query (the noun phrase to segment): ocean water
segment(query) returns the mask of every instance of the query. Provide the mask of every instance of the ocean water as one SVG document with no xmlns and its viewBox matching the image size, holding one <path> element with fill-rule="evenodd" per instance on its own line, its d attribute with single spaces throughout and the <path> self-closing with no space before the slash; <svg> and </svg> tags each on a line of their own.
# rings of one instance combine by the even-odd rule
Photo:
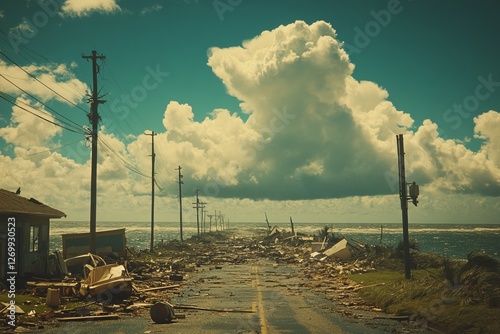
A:
<svg viewBox="0 0 500 334">
<path fill-rule="evenodd" d="M 494 256 L 500 256 L 500 225 L 456 224 L 410 224 L 409 231 L 410 239 L 415 239 L 421 251 L 435 253 L 451 258 L 464 259 L 472 251 L 478 250 Z M 382 243 L 391 246 L 396 246 L 402 239 L 402 224 L 390 224 L 318 223 L 294 223 L 295 232 L 316 235 L 325 226 L 329 227 L 330 231 L 356 240 L 363 243 L 375 245 Z M 126 229 L 127 244 L 136 249 L 148 249 L 150 242 L 150 222 L 97 222 L 97 231 L 101 231 L 122 228 Z M 89 232 L 89 223 L 77 221 L 52 221 L 50 229 L 50 250 L 62 249 L 62 234 Z M 179 239 L 180 226 L 178 222 L 155 222 L 155 243 Z M 231 223 L 228 229 L 236 235 L 251 235 L 258 229 L 265 231 L 267 227 L 266 223 Z M 185 239 L 197 234 L 196 222 L 188 222 L 183 224 L 183 238 Z M 282 229 L 292 230 L 289 223 L 273 224 Z M 205 226 L 206 231 L 210 230 L 208 222 Z M 381 241 L 381 226 L 383 232 Z M 215 231 L 214 224 L 211 231 Z"/>
</svg>

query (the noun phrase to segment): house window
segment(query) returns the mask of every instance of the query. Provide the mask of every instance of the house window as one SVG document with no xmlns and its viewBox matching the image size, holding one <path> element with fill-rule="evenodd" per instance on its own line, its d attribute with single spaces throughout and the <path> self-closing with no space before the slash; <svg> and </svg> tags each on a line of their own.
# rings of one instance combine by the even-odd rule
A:
<svg viewBox="0 0 500 334">
<path fill-rule="evenodd" d="M 30 250 L 31 252 L 35 252 L 38 251 L 39 233 L 39 227 L 37 226 L 31 226 L 30 231 Z"/>
</svg>

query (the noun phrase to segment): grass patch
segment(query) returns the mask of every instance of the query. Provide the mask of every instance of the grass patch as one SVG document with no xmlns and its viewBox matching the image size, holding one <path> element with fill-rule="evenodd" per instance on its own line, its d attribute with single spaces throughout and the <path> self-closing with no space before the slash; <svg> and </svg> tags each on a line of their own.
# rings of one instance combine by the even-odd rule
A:
<svg viewBox="0 0 500 334">
<path fill-rule="evenodd" d="M 445 333 L 500 333 L 500 325 L 499 308 L 494 306 L 487 298 L 480 303 L 477 296 L 482 296 L 485 292 L 479 287 L 473 288 L 456 282 L 460 277 L 455 277 L 455 285 L 450 284 L 442 268 L 435 268 L 427 270 L 412 270 L 412 280 L 406 280 L 402 272 L 390 270 L 380 270 L 367 273 L 350 275 L 348 278 L 366 287 L 358 291 L 361 297 L 390 314 L 401 315 L 407 315 L 411 321 L 422 327 L 431 327 Z M 466 294 L 466 300 L 474 300 L 473 304 L 465 302 L 459 294 Z M 456 270 L 464 271 L 463 266 Z M 473 275 L 479 275 L 475 271 Z M 376 285 L 384 282 L 384 285 Z"/>
<path fill-rule="evenodd" d="M 36 312 L 36 316 L 39 316 L 43 313 L 48 312 L 59 309 L 69 309 L 85 305 L 85 303 L 80 301 L 76 302 L 65 302 L 62 298 L 59 308 L 53 308 L 46 305 L 46 297 L 31 295 L 33 294 L 16 294 L 15 296 L 16 306 L 20 307 L 25 313 L 24 315 L 20 315 L 20 320 L 28 318 L 28 313 L 33 310 Z M 0 295 L 0 302 L 8 303 L 11 301 L 6 292 L 2 292 Z"/>
</svg>

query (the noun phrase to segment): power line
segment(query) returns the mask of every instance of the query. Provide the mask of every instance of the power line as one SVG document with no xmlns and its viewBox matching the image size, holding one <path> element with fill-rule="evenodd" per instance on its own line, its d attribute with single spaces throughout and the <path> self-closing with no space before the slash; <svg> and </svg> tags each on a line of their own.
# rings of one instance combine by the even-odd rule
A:
<svg viewBox="0 0 500 334">
<path fill-rule="evenodd" d="M 4 52 L 0 50 L 0 54 L 1 54 L 7 59 L 19 68 L 24 72 L 41 84 L 48 89 L 70 104 L 87 113 L 87 111 L 76 104 L 70 100 L 60 94 L 41 81 L 33 75 L 27 71 L 4 53 Z"/>
<path fill-rule="evenodd" d="M 145 128 L 144 124 L 143 124 L 141 119 L 136 117 L 135 113 L 131 109 L 135 109 L 128 105 L 120 106 L 120 110 L 121 109 L 125 108 L 126 116 L 120 119 L 125 123 L 132 133 L 135 131 L 131 123 L 127 120 L 128 116 L 133 116 L 134 120 L 133 121 L 134 124 L 138 124 Z M 108 63 L 104 60 L 103 65 L 106 72 L 110 74 L 112 80 L 103 79 L 109 81 L 115 84 L 119 91 L 122 95 L 126 95 L 113 73 Z M 111 114 L 115 117 L 115 111 L 111 111 Z M 104 77 L 104 74 L 100 72 L 101 77 Z M 111 105 L 113 105 L 115 101 L 119 100 L 115 100 Z"/>
<path fill-rule="evenodd" d="M 20 87 L 10 80 L 6 78 L 3 74 L 0 74 L 0 76 L 24 93 L 26 94 L 41 104 L 48 109 L 52 111 L 56 114 L 68 121 L 68 122 L 60 120 L 59 119 L 60 122 L 65 124 L 68 126 L 76 126 L 76 128 L 80 128 L 80 125 L 61 114 L 59 113 L 49 106 L 48 106 L 40 100 Z"/>
<path fill-rule="evenodd" d="M 41 151 L 20 156 L 21 157 L 27 157 L 44 153 L 49 152 L 55 151 L 67 146 L 72 145 L 74 144 L 82 141 L 80 138 L 79 140 L 69 143 L 59 146 L 54 148 Z"/>
<path fill-rule="evenodd" d="M 29 110 L 23 107 L 16 102 L 15 102 L 11 99 L 16 99 L 11 96 L 2 92 L 0 92 L 0 97 L 13 105 L 18 107 L 23 110 L 43 120 L 54 125 L 75 133 L 82 134 L 86 134 L 83 132 L 74 130 L 55 122 L 48 119 Z M 28 106 L 31 108 L 40 112 L 42 112 L 42 111 L 31 106 Z M 5 95 L 9 97 L 9 98 L 5 97 Z"/>
<path fill-rule="evenodd" d="M 55 62 L 46 57 L 32 49 L 31 49 L 25 45 L 20 44 L 20 49 L 16 53 L 25 59 L 29 63 L 36 63 L 38 60 L 28 53 L 30 52 L 36 55 L 45 61 L 52 65 L 60 66 L 61 64 Z M 73 94 L 76 97 L 80 99 L 84 99 L 85 95 L 72 88 L 72 92 L 58 82 L 56 80 L 54 83 L 69 93 Z M 0 28 L 0 38 L 6 42 L 9 46 L 11 44 L 7 37 L 9 36 L 5 31 Z M 32 60 L 29 59 L 21 52 L 23 48 L 27 55 L 29 55 Z M 71 86 L 68 87 L 73 88 Z"/>
<path fill-rule="evenodd" d="M 139 169 L 128 162 L 118 153 L 100 136 L 99 138 L 98 136 L 98 141 L 102 146 L 103 150 L 107 153 L 109 157 L 118 162 L 124 167 L 132 172 L 144 177 L 149 178 L 150 178 L 150 176 L 145 174 Z"/>
</svg>

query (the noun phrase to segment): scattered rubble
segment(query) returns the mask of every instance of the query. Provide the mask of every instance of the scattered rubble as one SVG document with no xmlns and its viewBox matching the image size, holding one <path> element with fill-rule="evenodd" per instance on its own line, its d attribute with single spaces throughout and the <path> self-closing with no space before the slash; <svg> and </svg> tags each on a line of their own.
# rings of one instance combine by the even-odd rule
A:
<svg viewBox="0 0 500 334">
<path fill-rule="evenodd" d="M 365 261 L 366 253 L 364 246 L 358 242 L 344 239 L 335 244 L 313 243 L 313 237 L 298 235 L 274 227 L 263 237 L 238 237 L 223 233 L 211 234 L 183 242 L 173 241 L 160 245 L 153 254 L 146 251 L 138 252 L 129 251 L 129 258 L 114 264 L 106 264 L 105 260 L 91 253 L 64 261 L 56 261 L 58 269 L 65 276 L 57 281 L 28 281 L 26 292 L 38 296 L 47 296 L 49 289 L 58 289 L 57 302 L 50 301 L 51 310 L 37 315 L 29 304 L 23 321 L 28 319 L 39 328 L 54 326 L 61 321 L 69 321 L 119 319 L 121 315 L 133 314 L 144 308 L 151 310 L 152 320 L 156 322 L 168 322 L 175 317 L 175 313 L 169 308 L 182 309 L 182 305 L 174 306 L 169 303 L 172 296 L 200 265 L 206 265 L 215 270 L 226 264 L 237 264 L 244 263 L 258 257 L 270 258 L 278 264 L 291 264 L 296 265 L 300 274 L 305 278 L 304 285 L 325 293 L 330 299 L 335 300 L 345 308 L 339 308 L 338 312 L 349 313 L 349 309 L 358 308 L 373 310 L 373 306 L 367 305 L 355 294 L 362 287 L 344 278 L 345 275 L 365 272 L 375 270 Z M 209 310 L 225 312 L 250 312 L 245 310 Z M 183 308 L 200 309 L 191 305 Z M 4 324 L 0 323 L 0 328 L 5 329 Z M 66 308 L 71 303 L 76 306 Z"/>
</svg>

